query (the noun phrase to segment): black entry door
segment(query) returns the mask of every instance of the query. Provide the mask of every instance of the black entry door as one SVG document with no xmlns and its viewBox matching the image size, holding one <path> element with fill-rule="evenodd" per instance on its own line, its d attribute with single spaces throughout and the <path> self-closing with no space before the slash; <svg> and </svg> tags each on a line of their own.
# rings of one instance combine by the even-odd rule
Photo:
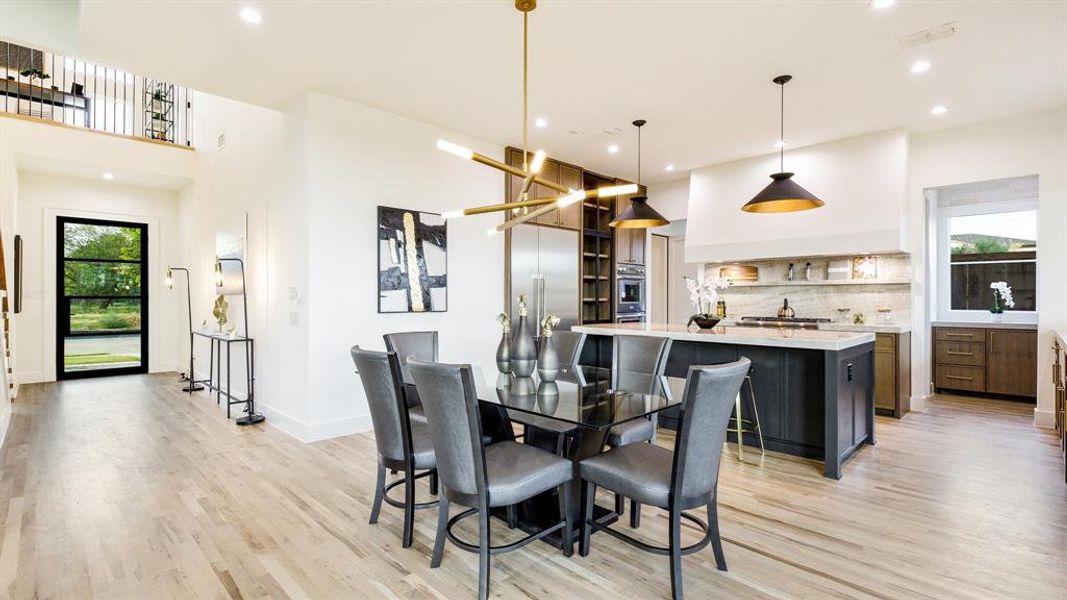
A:
<svg viewBox="0 0 1067 600">
<path fill-rule="evenodd" d="M 56 352 L 57 378 L 62 379 L 148 372 L 148 315 L 147 228 L 146 224 L 59 216 L 57 220 L 57 279 Z"/>
</svg>

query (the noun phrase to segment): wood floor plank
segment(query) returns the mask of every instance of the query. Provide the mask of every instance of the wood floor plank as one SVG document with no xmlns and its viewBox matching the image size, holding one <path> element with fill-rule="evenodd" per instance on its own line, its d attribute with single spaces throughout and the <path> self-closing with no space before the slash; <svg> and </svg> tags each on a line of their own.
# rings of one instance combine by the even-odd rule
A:
<svg viewBox="0 0 1067 600">
<path fill-rule="evenodd" d="M 182 394 L 172 374 L 159 374 L 23 386 L 0 457 L 0 598 L 470 598 L 477 587 L 477 557 L 449 546 L 440 569 L 428 569 L 437 511 L 418 511 L 412 548 L 400 547 L 401 511 L 385 506 L 378 525 L 367 525 L 375 474 L 373 436 L 364 433 L 306 445 L 266 425 L 239 429 L 206 394 Z M 1032 427 L 1032 405 L 942 395 L 931 400 L 927 412 L 877 420 L 878 446 L 864 448 L 846 467 L 842 481 L 824 479 L 818 463 L 781 455 L 747 452 L 743 463 L 726 447 L 719 487 L 721 528 L 730 572 L 717 572 L 709 550 L 684 558 L 686 594 L 693 598 L 918 598 L 1062 597 L 1067 585 L 1067 494 L 1056 437 Z M 492 593 L 499 598 L 669 598 L 667 559 L 643 553 L 606 535 L 596 535 L 590 556 L 567 558 L 541 542 L 493 559 Z M 664 513 L 645 508 L 639 536 L 662 545 L 667 535 Z M 493 543 L 519 535 L 494 522 Z M 473 523 L 461 523 L 458 534 L 474 538 Z M 419 480 L 419 499 L 430 497 L 424 480 Z M 672 444 L 670 432 L 661 432 L 659 444 Z M 699 533 L 688 527 L 682 537 L 692 541 Z"/>
</svg>

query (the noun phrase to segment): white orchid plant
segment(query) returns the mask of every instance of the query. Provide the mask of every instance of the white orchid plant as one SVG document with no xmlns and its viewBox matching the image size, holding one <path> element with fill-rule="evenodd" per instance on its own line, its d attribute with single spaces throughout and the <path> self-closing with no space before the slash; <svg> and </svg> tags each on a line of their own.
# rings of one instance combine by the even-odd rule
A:
<svg viewBox="0 0 1067 600">
<path fill-rule="evenodd" d="M 989 311 L 994 314 L 999 314 L 1003 313 L 1005 308 L 1014 308 L 1015 306 L 1011 287 L 1005 281 L 991 282 L 990 287 L 993 291 L 993 304 Z"/>
<path fill-rule="evenodd" d="M 705 318 L 712 317 L 712 311 L 718 299 L 719 294 L 718 290 L 728 288 L 731 284 L 731 280 L 725 277 L 708 278 L 703 281 L 699 281 L 688 277 L 684 277 L 690 296 L 690 302 L 697 312 L 690 319 L 690 325 L 695 318 Z"/>
</svg>

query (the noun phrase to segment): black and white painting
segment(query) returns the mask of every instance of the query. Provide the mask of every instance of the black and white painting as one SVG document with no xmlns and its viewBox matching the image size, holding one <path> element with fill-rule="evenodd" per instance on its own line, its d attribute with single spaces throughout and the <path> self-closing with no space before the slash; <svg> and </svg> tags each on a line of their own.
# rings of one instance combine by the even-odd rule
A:
<svg viewBox="0 0 1067 600">
<path fill-rule="evenodd" d="M 378 206 L 378 252 L 379 270 L 378 277 L 378 313 L 431 312 L 443 312 L 447 310 L 447 237 L 445 220 L 438 214 Z"/>
</svg>

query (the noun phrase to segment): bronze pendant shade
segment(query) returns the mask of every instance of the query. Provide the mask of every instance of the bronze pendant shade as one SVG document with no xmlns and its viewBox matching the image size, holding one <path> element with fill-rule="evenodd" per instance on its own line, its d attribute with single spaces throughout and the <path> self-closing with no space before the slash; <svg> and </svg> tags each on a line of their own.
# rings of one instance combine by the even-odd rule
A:
<svg viewBox="0 0 1067 600">
<path fill-rule="evenodd" d="M 610 227 L 621 229 L 642 229 L 658 227 L 669 224 L 668 220 L 647 204 L 648 196 L 636 196 L 631 199 L 631 205 L 621 214 L 609 223 Z M 638 186 L 640 185 L 641 173 L 641 127 L 647 123 L 644 119 L 637 119 L 632 124 L 638 128 Z"/>
<path fill-rule="evenodd" d="M 780 172 L 771 175 L 772 182 L 768 185 L 742 207 L 744 212 L 761 213 L 795 212 L 813 209 L 823 206 L 824 202 L 792 180 L 793 173 L 784 171 L 784 86 L 793 78 L 789 75 L 782 75 L 773 79 L 773 82 L 781 87 L 780 154 Z"/>
<path fill-rule="evenodd" d="M 824 202 L 792 180 L 793 173 L 787 172 L 781 172 L 770 175 L 773 181 L 769 184 L 753 198 L 744 205 L 743 210 L 747 212 L 760 213 L 785 212 L 794 212 L 812 209 L 823 206 Z"/>
<path fill-rule="evenodd" d="M 658 227 L 669 224 L 669 221 L 648 205 L 646 196 L 636 196 L 631 199 L 631 204 L 624 212 L 608 224 L 613 227 L 621 229 L 641 229 Z"/>
</svg>

